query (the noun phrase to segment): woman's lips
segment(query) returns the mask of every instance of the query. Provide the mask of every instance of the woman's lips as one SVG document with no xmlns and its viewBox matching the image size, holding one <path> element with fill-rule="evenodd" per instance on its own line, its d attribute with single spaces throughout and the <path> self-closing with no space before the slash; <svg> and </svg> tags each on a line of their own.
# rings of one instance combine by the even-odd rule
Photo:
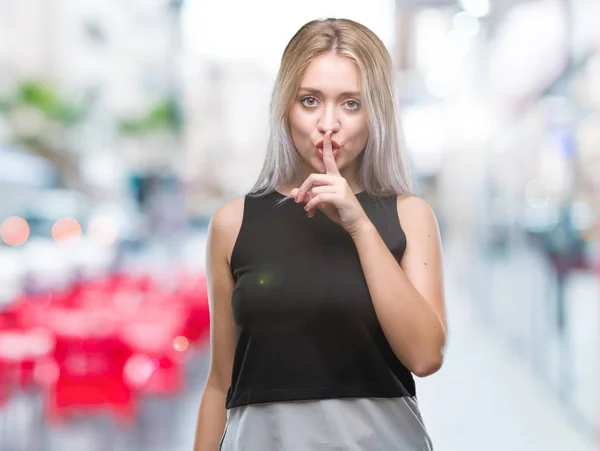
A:
<svg viewBox="0 0 600 451">
<path fill-rule="evenodd" d="M 332 139 L 331 143 L 334 157 L 336 157 L 338 154 L 341 147 L 339 143 Z M 322 157 L 323 155 L 323 139 L 316 144 L 316 148 L 318 152 Z"/>
<path fill-rule="evenodd" d="M 339 149 L 341 146 L 337 141 L 333 140 L 332 139 L 331 144 L 333 149 Z M 317 148 L 323 148 L 324 141 L 322 140 L 320 140 L 316 145 Z"/>
<path fill-rule="evenodd" d="M 336 157 L 339 153 L 340 148 L 333 148 L 333 156 Z M 323 157 L 323 148 L 321 147 L 317 147 L 317 150 L 321 157 Z"/>
</svg>

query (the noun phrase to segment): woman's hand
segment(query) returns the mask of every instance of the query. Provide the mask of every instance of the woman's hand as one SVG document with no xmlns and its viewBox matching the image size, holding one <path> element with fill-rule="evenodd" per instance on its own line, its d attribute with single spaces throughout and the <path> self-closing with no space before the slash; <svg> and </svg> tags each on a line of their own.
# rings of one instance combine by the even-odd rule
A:
<svg viewBox="0 0 600 451">
<path fill-rule="evenodd" d="M 297 203 L 306 202 L 305 209 L 309 218 L 313 218 L 318 208 L 330 219 L 340 225 L 348 232 L 353 235 L 363 228 L 372 226 L 371 222 L 345 179 L 341 175 L 334 158 L 331 140 L 332 131 L 328 131 L 324 136 L 323 145 L 323 159 L 326 170 L 325 174 L 312 173 L 300 187 L 292 190 L 291 195 Z"/>
</svg>

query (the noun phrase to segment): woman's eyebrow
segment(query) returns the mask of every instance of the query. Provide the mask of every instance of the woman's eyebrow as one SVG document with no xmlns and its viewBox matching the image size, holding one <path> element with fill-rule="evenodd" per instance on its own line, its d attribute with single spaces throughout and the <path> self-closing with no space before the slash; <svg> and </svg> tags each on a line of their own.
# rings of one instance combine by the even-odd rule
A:
<svg viewBox="0 0 600 451">
<path fill-rule="evenodd" d="M 323 94 L 320 90 L 313 88 L 305 87 L 301 87 L 300 86 L 299 91 L 304 91 L 313 94 L 323 96 Z M 356 91 L 347 91 L 339 94 L 339 97 L 358 97 L 360 96 L 360 92 Z"/>
</svg>

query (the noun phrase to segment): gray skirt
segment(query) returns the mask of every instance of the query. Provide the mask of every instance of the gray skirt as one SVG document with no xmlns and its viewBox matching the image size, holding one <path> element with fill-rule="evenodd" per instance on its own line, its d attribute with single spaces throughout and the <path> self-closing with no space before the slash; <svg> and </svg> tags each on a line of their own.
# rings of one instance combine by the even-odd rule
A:
<svg viewBox="0 0 600 451">
<path fill-rule="evenodd" d="M 283 402 L 248 405 L 229 409 L 227 413 L 227 422 L 220 449 L 222 451 L 367 451 L 431 451 L 433 448 L 422 419 L 416 399 L 411 397 L 399 398 L 362 398 Z"/>
</svg>

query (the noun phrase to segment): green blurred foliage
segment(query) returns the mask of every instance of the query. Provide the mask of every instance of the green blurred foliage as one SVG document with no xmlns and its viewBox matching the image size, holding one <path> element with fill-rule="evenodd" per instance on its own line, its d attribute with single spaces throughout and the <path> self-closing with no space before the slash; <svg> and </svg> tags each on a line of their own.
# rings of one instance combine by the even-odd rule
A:
<svg viewBox="0 0 600 451">
<path fill-rule="evenodd" d="M 149 109 L 147 113 L 137 118 L 122 119 L 119 123 L 119 129 L 121 133 L 128 135 L 136 135 L 150 133 L 159 131 L 176 132 L 179 130 L 179 122 L 177 105 L 174 99 L 168 98 L 157 102 Z"/>
<path fill-rule="evenodd" d="M 18 83 L 13 93 L 8 98 L 0 99 L 0 112 L 8 114 L 17 109 L 23 107 L 30 107 L 34 108 L 38 111 L 47 119 L 66 127 L 74 126 L 85 118 L 90 102 L 84 101 L 77 103 L 70 101 L 63 96 L 55 87 L 48 83 L 36 80 L 26 80 Z"/>
</svg>

